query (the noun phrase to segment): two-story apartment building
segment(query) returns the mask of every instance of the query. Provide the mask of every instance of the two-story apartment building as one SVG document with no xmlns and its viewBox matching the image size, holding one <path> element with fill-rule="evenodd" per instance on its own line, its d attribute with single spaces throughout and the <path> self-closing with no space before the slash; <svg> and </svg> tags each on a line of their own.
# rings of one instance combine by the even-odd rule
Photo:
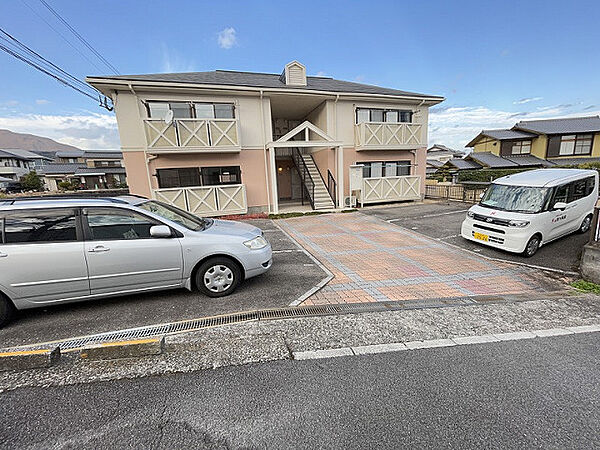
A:
<svg viewBox="0 0 600 450">
<path fill-rule="evenodd" d="M 0 176 L 6 179 L 17 181 L 23 176 L 36 168 L 36 161 L 40 159 L 49 159 L 24 150 L 0 149 Z"/>
<path fill-rule="evenodd" d="M 573 165 L 588 162 L 600 162 L 600 117 L 596 116 L 524 121 L 519 122 L 510 129 L 484 130 L 466 145 L 474 150 L 473 157 L 487 153 L 503 159 L 519 162 L 519 158 L 525 156 L 529 158 L 533 157 L 545 160 L 553 165 Z"/>
<path fill-rule="evenodd" d="M 428 108 L 443 101 L 443 97 L 420 94 L 321 77 L 306 76 L 306 67 L 294 60 L 286 66 L 281 74 L 255 73 L 219 70 L 210 72 L 88 77 L 87 82 L 113 99 L 130 191 L 134 193 L 163 200 L 198 214 L 213 215 L 261 211 L 278 212 L 280 204 L 305 200 L 316 209 L 342 207 L 352 193 L 364 202 L 416 199 L 422 196 L 426 163 Z"/>
</svg>

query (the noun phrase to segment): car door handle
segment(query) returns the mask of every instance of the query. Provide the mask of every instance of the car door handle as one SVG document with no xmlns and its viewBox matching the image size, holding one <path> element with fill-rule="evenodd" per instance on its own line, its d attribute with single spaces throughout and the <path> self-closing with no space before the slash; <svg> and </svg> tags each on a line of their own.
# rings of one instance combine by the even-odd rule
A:
<svg viewBox="0 0 600 450">
<path fill-rule="evenodd" d="M 106 252 L 110 250 L 110 248 L 100 245 L 97 246 L 89 249 L 88 248 L 88 252 L 95 253 L 99 253 Z"/>
<path fill-rule="evenodd" d="M 8 257 L 8 254 L 1 252 L 0 253 L 0 258 L 3 258 Z"/>
</svg>

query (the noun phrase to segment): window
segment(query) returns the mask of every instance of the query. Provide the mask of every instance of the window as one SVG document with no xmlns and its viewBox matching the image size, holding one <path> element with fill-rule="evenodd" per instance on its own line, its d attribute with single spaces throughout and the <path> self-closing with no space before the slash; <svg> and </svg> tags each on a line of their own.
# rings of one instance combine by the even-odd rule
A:
<svg viewBox="0 0 600 450">
<path fill-rule="evenodd" d="M 570 195 L 569 202 L 573 201 L 578 200 L 586 196 L 586 186 L 587 182 L 584 178 L 583 180 L 578 180 L 571 183 L 571 190 Z"/>
<path fill-rule="evenodd" d="M 234 105 L 227 103 L 200 103 L 178 102 L 158 102 L 152 101 L 147 103 L 148 117 L 154 119 L 164 119 L 169 110 L 173 111 L 173 116 L 175 119 L 180 118 L 197 118 L 201 119 L 224 118 L 234 118 Z"/>
<path fill-rule="evenodd" d="M 239 166 L 232 166 L 230 167 L 207 167 L 201 168 L 202 180 L 203 186 L 230 184 L 237 184 L 241 183 L 241 171 Z"/>
<path fill-rule="evenodd" d="M 157 169 L 158 184 L 160 188 L 187 187 L 201 185 L 199 168 L 175 168 L 173 169 Z"/>
<path fill-rule="evenodd" d="M 359 124 L 365 122 L 390 122 L 388 123 L 412 122 L 412 111 L 392 109 L 362 108 L 356 108 L 356 123 Z"/>
<path fill-rule="evenodd" d="M 149 218 L 135 212 L 113 208 L 93 208 L 85 211 L 92 241 L 93 240 L 120 240 L 143 239 L 151 238 L 150 232 L 150 228 L 159 223 Z"/>
<path fill-rule="evenodd" d="M 531 140 L 527 140 L 523 141 L 516 141 L 512 143 L 511 152 L 511 154 L 516 155 L 526 154 L 530 154 L 531 150 Z"/>
<path fill-rule="evenodd" d="M 397 176 L 403 176 L 410 175 L 411 167 L 411 161 L 389 161 L 387 162 L 358 162 L 357 164 L 363 165 L 363 177 L 366 178 L 390 177 Z"/>
<path fill-rule="evenodd" d="M 593 138 L 593 134 L 581 134 L 579 135 L 565 135 L 561 137 L 559 152 L 559 156 L 570 155 L 586 155 L 591 153 L 591 150 Z"/>
<path fill-rule="evenodd" d="M 570 184 L 565 184 L 567 185 L 563 185 L 556 188 L 553 205 L 559 202 L 562 202 L 567 203 L 569 198 L 569 190 Z"/>
<path fill-rule="evenodd" d="M 6 214 L 0 221 L 0 226 L 3 243 L 8 244 L 34 242 L 54 242 L 77 241 L 76 224 L 76 218 L 74 210 L 44 210 L 42 211 L 26 211 Z"/>
<path fill-rule="evenodd" d="M 155 200 L 151 200 L 138 205 L 137 206 L 145 210 L 149 211 L 183 226 L 193 231 L 197 231 L 203 229 L 205 226 L 205 220 L 195 216 L 187 212 L 173 206 Z"/>
<path fill-rule="evenodd" d="M 227 167 L 214 167 L 192 168 L 157 169 L 158 184 L 160 188 L 190 187 L 195 186 L 206 186 L 232 184 L 237 184 L 241 183 L 241 170 L 239 166 L 231 166 Z"/>
</svg>

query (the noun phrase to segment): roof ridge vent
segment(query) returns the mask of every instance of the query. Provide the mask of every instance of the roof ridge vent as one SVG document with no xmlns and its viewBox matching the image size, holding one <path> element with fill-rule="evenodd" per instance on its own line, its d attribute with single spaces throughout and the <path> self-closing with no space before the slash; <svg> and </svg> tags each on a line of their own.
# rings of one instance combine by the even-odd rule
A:
<svg viewBox="0 0 600 450">
<path fill-rule="evenodd" d="M 281 82 L 291 86 L 307 86 L 306 67 L 302 64 L 295 60 L 285 65 L 284 69 L 279 79 Z"/>
</svg>

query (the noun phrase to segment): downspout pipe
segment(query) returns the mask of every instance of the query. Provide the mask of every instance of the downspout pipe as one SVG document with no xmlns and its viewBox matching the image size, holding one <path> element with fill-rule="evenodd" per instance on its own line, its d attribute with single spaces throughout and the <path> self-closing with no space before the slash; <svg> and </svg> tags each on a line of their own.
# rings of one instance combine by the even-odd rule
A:
<svg viewBox="0 0 600 450">
<path fill-rule="evenodd" d="M 268 213 L 271 214 L 271 204 L 270 181 L 269 170 L 267 162 L 267 154 L 266 137 L 265 124 L 264 111 L 263 98 L 264 92 L 261 88 L 260 93 L 260 100 L 261 122 L 262 135 L 263 147 L 263 151 L 264 161 L 267 198 Z M 269 151 L 274 151 L 273 149 Z"/>
</svg>

